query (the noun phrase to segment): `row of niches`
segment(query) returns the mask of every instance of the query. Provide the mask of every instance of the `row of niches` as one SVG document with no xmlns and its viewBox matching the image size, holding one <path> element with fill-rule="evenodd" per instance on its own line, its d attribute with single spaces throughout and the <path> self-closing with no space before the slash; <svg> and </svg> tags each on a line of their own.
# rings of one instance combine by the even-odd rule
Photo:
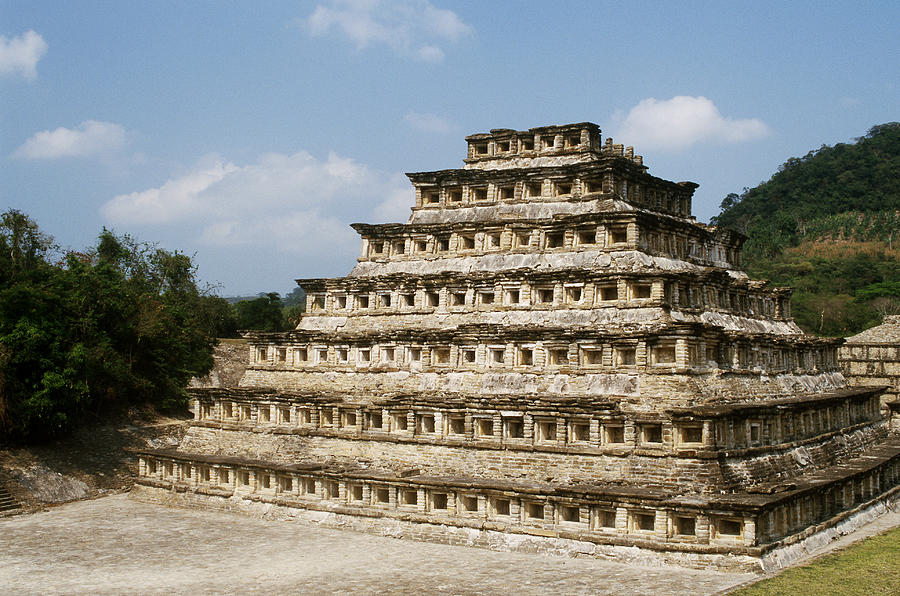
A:
<svg viewBox="0 0 900 596">
<path fill-rule="evenodd" d="M 817 489 L 815 493 L 786 502 L 771 509 L 759 518 L 757 533 L 760 541 L 771 541 L 808 528 L 813 523 L 830 518 L 841 512 L 868 502 L 900 482 L 900 461 L 894 460 L 887 462 L 864 474 Z"/>
<path fill-rule="evenodd" d="M 469 140 L 467 159 L 482 159 L 494 157 L 509 157 L 519 154 L 532 156 L 536 153 L 545 152 L 576 151 L 589 148 L 593 145 L 599 150 L 600 139 L 596 135 L 591 140 L 591 131 L 571 130 L 567 132 L 548 132 L 541 134 L 528 134 L 504 135 L 498 138 L 484 138 Z M 617 149 L 624 157 L 625 149 L 622 145 L 612 145 L 612 139 L 608 139 L 609 150 Z M 628 156 L 633 159 L 633 147 L 628 146 Z"/>
<path fill-rule="evenodd" d="M 755 291 L 710 283 L 679 283 L 664 279 L 599 276 L 595 281 L 577 282 L 561 282 L 507 281 L 467 285 L 457 284 L 442 287 L 435 285 L 356 291 L 331 290 L 327 292 L 308 291 L 306 298 L 306 316 L 320 314 L 344 316 L 379 314 L 523 310 L 562 309 L 629 308 L 669 306 L 673 308 L 718 311 L 751 318 L 783 320 L 790 317 L 790 301 L 788 297 L 762 289 Z"/>
<path fill-rule="evenodd" d="M 741 252 L 739 248 L 710 240 L 694 238 L 685 233 L 669 232 L 624 222 L 619 224 L 593 224 L 568 227 L 525 228 L 521 224 L 491 227 L 488 223 L 483 228 L 440 234 L 423 234 L 411 233 L 398 238 L 363 237 L 360 260 L 389 261 L 478 256 L 501 253 L 559 253 L 590 250 L 616 251 L 639 250 L 678 259 L 688 259 L 703 264 L 740 268 Z"/>
<path fill-rule="evenodd" d="M 861 424 L 873 423 L 881 418 L 878 396 L 861 399 L 848 398 L 827 404 L 811 404 L 740 417 L 679 420 L 649 420 L 623 415 L 594 416 L 506 410 L 502 411 L 480 409 L 388 408 L 250 401 L 201 401 L 194 407 L 196 420 L 227 425 L 233 424 L 291 432 L 295 429 L 375 440 L 384 435 L 412 441 L 443 442 L 453 445 L 490 442 L 506 448 L 551 449 L 570 447 L 622 454 L 622 449 L 660 449 L 672 452 L 725 449 L 732 450 L 781 445 L 818 437 Z"/>
<path fill-rule="evenodd" d="M 625 535 L 658 541 L 709 544 L 755 544 L 755 519 L 738 512 L 711 515 L 694 507 L 654 507 L 652 503 L 620 502 L 605 498 L 604 503 L 533 493 L 519 495 L 509 490 L 490 490 L 473 488 L 421 486 L 412 479 L 402 483 L 301 474 L 248 466 L 183 462 L 158 456 L 141 455 L 139 477 L 202 490 L 228 491 L 235 496 L 266 496 L 283 501 L 340 507 L 343 513 L 367 510 L 380 516 L 393 513 L 419 513 L 452 525 L 455 518 L 469 522 L 483 520 L 515 527 L 534 528 L 611 536 Z"/>
<path fill-rule="evenodd" d="M 534 178 L 470 184 L 449 184 L 438 186 L 416 185 L 416 208 L 429 209 L 440 209 L 495 205 L 502 203 L 533 202 L 546 201 L 553 202 L 601 198 L 605 195 L 617 197 L 642 207 L 657 211 L 664 211 L 687 217 L 691 215 L 691 197 L 687 194 L 629 180 L 623 176 L 607 172 L 603 176 L 580 178 Z"/>
<path fill-rule="evenodd" d="M 591 340 L 572 342 L 546 340 L 511 342 L 490 341 L 483 343 L 438 344 L 390 342 L 357 344 L 313 342 L 306 344 L 253 346 L 251 365 L 299 370 L 310 369 L 442 371 L 453 370 L 544 372 L 588 373 L 599 371 L 633 371 L 653 369 L 705 371 L 715 369 L 747 370 L 763 373 L 792 372 L 799 375 L 838 370 L 837 351 L 833 345 L 811 347 L 768 344 L 758 340 L 711 341 L 701 338 L 651 339 L 622 340 L 611 343 L 601 343 Z"/>
</svg>

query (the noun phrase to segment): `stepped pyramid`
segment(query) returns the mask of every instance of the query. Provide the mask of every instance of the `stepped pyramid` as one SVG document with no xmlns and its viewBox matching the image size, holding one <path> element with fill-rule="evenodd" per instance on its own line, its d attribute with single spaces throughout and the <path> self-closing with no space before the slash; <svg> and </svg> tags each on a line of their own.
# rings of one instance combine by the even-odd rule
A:
<svg viewBox="0 0 900 596">
<path fill-rule="evenodd" d="M 141 450 L 139 488 L 149 498 L 194 504 L 275 505 L 283 511 L 313 511 L 354 527 L 379 530 L 400 523 L 408 536 L 505 548 L 524 538 L 549 549 L 576 544 L 581 552 L 614 556 L 636 546 L 674 560 L 720 564 L 727 560 L 753 561 L 894 494 L 900 481 L 900 444 L 879 409 L 880 387 L 849 388 L 839 370 L 836 340 L 805 335 L 790 318 L 790 290 L 751 280 L 741 269 L 742 234 L 697 223 L 690 210 L 695 184 L 654 178 L 633 149 L 604 140 L 595 124 L 581 123 L 518 131 L 503 129 L 469 136 L 464 168 L 409 174 L 416 201 L 407 224 L 353 224 L 363 241 L 358 263 L 345 278 L 297 280 L 307 294 L 307 311 L 294 331 L 282 333 L 248 332 L 250 364 L 238 388 L 191 390 L 195 421 L 178 450 Z"/>
</svg>

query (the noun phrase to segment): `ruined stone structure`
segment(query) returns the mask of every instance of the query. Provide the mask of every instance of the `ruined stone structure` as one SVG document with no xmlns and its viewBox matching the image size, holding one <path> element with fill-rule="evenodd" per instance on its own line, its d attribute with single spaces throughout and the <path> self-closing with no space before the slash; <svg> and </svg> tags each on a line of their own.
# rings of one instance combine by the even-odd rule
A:
<svg viewBox="0 0 900 596">
<path fill-rule="evenodd" d="M 896 402 L 900 397 L 900 315 L 889 315 L 884 317 L 882 325 L 871 328 L 847 339 L 845 344 L 840 349 L 839 358 L 844 376 L 853 384 L 863 386 L 883 386 L 887 387 L 882 396 L 883 403 Z"/>
<path fill-rule="evenodd" d="M 845 344 L 839 349 L 839 361 L 843 374 L 851 384 L 864 387 L 885 387 L 881 400 L 883 413 L 890 419 L 893 429 L 900 432 L 900 315 L 885 315 L 881 325 L 866 330 L 847 339 Z"/>
<path fill-rule="evenodd" d="M 193 389 L 195 424 L 178 450 L 140 451 L 140 482 L 145 491 L 233 503 L 261 502 L 352 519 L 404 523 L 410 535 L 495 546 L 499 536 L 534 536 L 581 545 L 582 552 L 612 554 L 625 545 L 715 562 L 719 556 L 755 558 L 806 536 L 900 491 L 900 445 L 879 410 L 880 387 L 847 387 L 836 357 L 839 341 L 804 335 L 790 317 L 790 290 L 751 280 L 740 269 L 742 235 L 697 223 L 690 213 L 695 184 L 653 178 L 633 150 L 603 139 L 597 125 L 582 123 L 517 131 L 503 129 L 470 136 L 464 168 L 410 174 L 416 201 L 407 224 L 353 225 L 362 237 L 362 252 L 354 269 L 344 278 L 297 280 L 307 293 L 307 312 L 295 330 L 284 333 L 249 333 L 250 363 L 239 388 Z"/>
</svg>

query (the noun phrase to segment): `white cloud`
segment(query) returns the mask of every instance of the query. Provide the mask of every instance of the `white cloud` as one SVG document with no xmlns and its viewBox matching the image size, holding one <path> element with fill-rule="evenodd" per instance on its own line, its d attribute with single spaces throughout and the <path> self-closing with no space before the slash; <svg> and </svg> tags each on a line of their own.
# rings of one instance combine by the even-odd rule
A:
<svg viewBox="0 0 900 596">
<path fill-rule="evenodd" d="M 36 64 L 45 53 L 48 47 L 42 36 L 30 30 L 21 35 L 10 39 L 0 35 L 0 75 L 20 74 L 30 81 L 37 77 Z"/>
<path fill-rule="evenodd" d="M 82 123 L 74 129 L 60 127 L 52 131 L 48 130 L 37 132 L 14 152 L 15 157 L 30 159 L 54 159 L 66 157 L 83 157 L 111 153 L 126 145 L 126 131 L 120 124 L 89 120 Z"/>
<path fill-rule="evenodd" d="M 440 42 L 454 42 L 472 33 L 474 29 L 462 21 L 457 14 L 450 10 L 437 8 L 427 0 L 331 0 L 327 3 L 318 5 L 304 23 L 312 36 L 325 35 L 334 31 L 348 39 L 360 50 L 375 45 L 385 45 L 397 52 L 421 61 L 433 63 L 443 61 L 444 51 L 435 43 Z"/>
<path fill-rule="evenodd" d="M 404 117 L 407 123 L 415 129 L 422 132 L 431 133 L 446 134 L 454 131 L 456 127 L 446 119 L 438 115 L 429 113 L 408 112 Z"/>
<path fill-rule="evenodd" d="M 181 176 L 171 179 L 158 187 L 116 196 L 101 207 L 102 216 L 112 225 L 145 228 L 183 228 L 203 245 L 219 247 L 246 246 L 302 255 L 306 260 L 333 259 L 336 253 L 355 253 L 358 249 L 358 237 L 347 225 L 352 221 L 374 217 L 382 221 L 406 219 L 414 200 L 410 185 L 403 175 L 389 175 L 332 152 L 324 161 L 302 151 L 291 155 L 273 153 L 262 155 L 253 163 L 240 166 L 212 155 Z"/>
<path fill-rule="evenodd" d="M 411 207 L 415 202 L 415 192 L 406 177 L 401 174 L 395 174 L 390 182 L 389 188 L 384 199 L 373 211 L 373 216 L 376 221 L 389 222 L 404 221 L 408 219 Z"/>
<path fill-rule="evenodd" d="M 645 99 L 630 109 L 624 118 L 620 113 L 613 118 L 617 121 L 617 136 L 620 142 L 642 149 L 679 150 L 701 142 L 735 143 L 757 139 L 768 135 L 770 131 L 767 125 L 759 119 L 736 119 L 724 117 L 712 101 L 705 97 L 677 96 L 667 100 Z"/>
<path fill-rule="evenodd" d="M 159 187 L 117 196 L 103 206 L 103 213 L 112 223 L 141 224 L 162 224 L 202 216 L 205 210 L 212 208 L 198 196 L 212 186 L 240 168 L 231 164 L 218 161 L 213 164 L 191 172 L 181 177 L 168 181 Z"/>
<path fill-rule="evenodd" d="M 445 54 L 439 47 L 431 45 L 425 45 L 416 50 L 415 55 L 418 59 L 424 62 L 437 63 L 443 61 Z"/>
</svg>

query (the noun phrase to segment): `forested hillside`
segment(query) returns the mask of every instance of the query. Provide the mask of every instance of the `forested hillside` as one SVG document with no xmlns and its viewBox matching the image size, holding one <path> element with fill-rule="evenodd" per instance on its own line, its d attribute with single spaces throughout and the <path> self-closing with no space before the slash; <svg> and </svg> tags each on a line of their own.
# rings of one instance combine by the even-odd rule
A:
<svg viewBox="0 0 900 596">
<path fill-rule="evenodd" d="M 822 147 L 801 158 L 791 158 L 767 181 L 740 194 L 730 194 L 722 201 L 720 214 L 710 222 L 714 225 L 730 227 L 749 235 L 744 252 L 744 265 L 752 277 L 770 279 L 774 285 L 795 286 L 793 315 L 804 330 L 824 335 L 851 335 L 879 322 L 883 314 L 900 313 L 900 138 L 900 122 L 877 125 L 854 143 Z"/>
</svg>

